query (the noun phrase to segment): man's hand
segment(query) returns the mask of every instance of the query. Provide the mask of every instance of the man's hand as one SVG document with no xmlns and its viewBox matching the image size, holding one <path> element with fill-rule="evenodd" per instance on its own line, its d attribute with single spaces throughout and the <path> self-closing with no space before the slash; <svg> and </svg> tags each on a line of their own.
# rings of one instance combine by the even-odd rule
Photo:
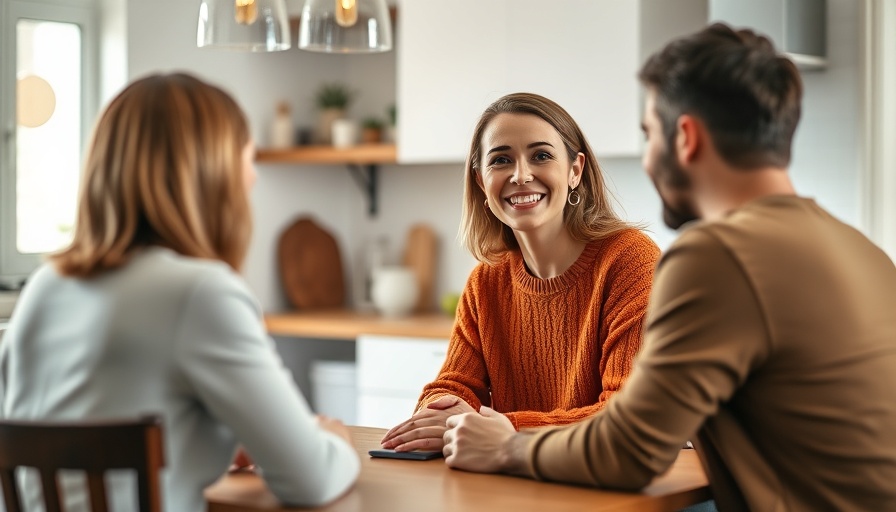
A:
<svg viewBox="0 0 896 512">
<path fill-rule="evenodd" d="M 463 414 L 450 417 L 447 422 L 448 429 L 445 433 L 443 453 L 448 465 L 453 468 L 482 473 L 509 472 L 518 473 L 514 464 L 516 456 L 512 441 L 517 435 L 514 427 L 507 417 L 487 407 L 482 407 L 479 414 Z"/>
<path fill-rule="evenodd" d="M 399 451 L 425 450 L 438 451 L 443 449 L 443 437 L 446 430 L 446 421 L 451 416 L 464 413 L 475 413 L 474 409 L 463 400 L 455 396 L 447 395 L 436 400 L 404 422 L 390 429 L 381 441 L 383 448 Z"/>
</svg>

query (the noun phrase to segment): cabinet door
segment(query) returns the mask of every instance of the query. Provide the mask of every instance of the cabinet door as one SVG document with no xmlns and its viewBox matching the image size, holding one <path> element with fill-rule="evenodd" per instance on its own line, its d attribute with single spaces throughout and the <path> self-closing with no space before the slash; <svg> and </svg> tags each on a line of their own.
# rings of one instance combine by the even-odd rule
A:
<svg viewBox="0 0 896 512">
<path fill-rule="evenodd" d="M 398 19 L 400 43 L 397 48 L 397 101 L 398 159 L 399 163 L 462 162 L 468 150 L 474 124 L 486 106 L 504 93 L 506 25 L 504 21 L 506 1 L 502 0 L 404 0 L 400 2 Z"/>
<path fill-rule="evenodd" d="M 826 0 L 753 0 L 749 2 L 737 2 L 733 0 L 709 0 L 709 19 L 713 21 L 722 21 L 736 27 L 748 27 L 769 37 L 778 49 L 788 55 L 800 69 L 821 69 L 827 65 L 826 48 L 826 27 L 827 13 Z"/>
<path fill-rule="evenodd" d="M 413 411 L 423 386 L 435 379 L 444 361 L 447 352 L 448 340 L 437 339 L 363 335 L 358 337 L 356 342 L 358 399 L 357 425 L 389 428 L 409 417 Z"/>
<path fill-rule="evenodd" d="M 536 0 L 508 0 L 506 58 L 508 65 L 505 86 L 506 92 L 534 92 L 553 100 L 567 110 L 580 126 L 595 152 L 600 156 L 628 156 L 638 154 L 641 146 L 640 121 L 640 89 L 636 75 L 639 64 L 638 2 L 611 0 L 562 0 L 551 2 Z"/>
<path fill-rule="evenodd" d="M 356 350 L 358 370 L 358 386 L 362 389 L 411 392 L 418 396 L 423 386 L 436 378 L 447 353 L 448 340 L 392 336 L 362 335 L 357 338 Z"/>
<path fill-rule="evenodd" d="M 611 0 L 467 0 L 433 1 L 405 0 L 401 5 L 400 28 L 401 43 L 398 53 L 399 161 L 404 163 L 421 162 L 462 162 L 468 153 L 473 127 L 485 107 L 504 94 L 521 91 L 539 93 L 561 104 L 580 123 L 598 155 L 634 155 L 640 150 L 639 119 L 639 89 L 635 75 L 639 63 L 638 2 Z"/>
<path fill-rule="evenodd" d="M 358 396 L 356 420 L 355 424 L 359 426 L 389 429 L 408 419 L 413 414 L 418 398 L 384 396 L 379 394 L 361 392 Z"/>
</svg>

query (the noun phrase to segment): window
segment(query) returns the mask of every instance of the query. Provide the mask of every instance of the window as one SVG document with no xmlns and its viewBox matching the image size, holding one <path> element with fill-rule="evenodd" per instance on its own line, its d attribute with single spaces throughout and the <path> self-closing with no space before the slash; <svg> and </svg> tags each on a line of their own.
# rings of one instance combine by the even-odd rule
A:
<svg viewBox="0 0 896 512">
<path fill-rule="evenodd" d="M 15 287 L 39 264 L 41 255 L 62 248 L 70 241 L 74 220 L 83 148 L 95 110 L 95 65 L 96 46 L 91 4 L 87 0 L 71 1 L 71 5 L 50 4 L 42 0 L 0 0 L 5 14 L 2 28 L 2 64 L 0 75 L 3 84 L 0 113 L 2 131 L 0 158 L 0 284 Z"/>
</svg>

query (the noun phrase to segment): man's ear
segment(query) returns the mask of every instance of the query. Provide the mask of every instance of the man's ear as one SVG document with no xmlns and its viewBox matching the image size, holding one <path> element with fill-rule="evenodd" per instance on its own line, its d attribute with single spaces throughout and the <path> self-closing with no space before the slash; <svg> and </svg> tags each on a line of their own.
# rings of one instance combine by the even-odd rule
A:
<svg viewBox="0 0 896 512">
<path fill-rule="evenodd" d="M 676 153 L 679 165 L 684 166 L 691 164 L 698 157 L 705 135 L 702 124 L 694 117 L 690 115 L 684 114 L 678 118 L 677 122 L 675 143 L 676 147 Z"/>
</svg>

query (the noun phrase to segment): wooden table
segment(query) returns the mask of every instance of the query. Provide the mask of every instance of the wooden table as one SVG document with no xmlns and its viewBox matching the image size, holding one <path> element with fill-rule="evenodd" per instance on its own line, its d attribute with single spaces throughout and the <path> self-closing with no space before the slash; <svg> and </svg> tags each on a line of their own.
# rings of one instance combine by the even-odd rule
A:
<svg viewBox="0 0 896 512">
<path fill-rule="evenodd" d="M 361 473 L 358 481 L 348 493 L 330 505 L 313 510 L 336 512 L 484 511 L 543 512 L 583 511 L 596 512 L 652 512 L 673 511 L 710 499 L 708 483 L 694 450 L 683 450 L 670 470 L 657 478 L 640 493 L 614 492 L 541 482 L 509 476 L 471 473 L 448 468 L 442 459 L 418 461 L 371 459 L 366 451 L 377 447 L 386 430 L 362 427 L 350 427 L 362 461 Z M 205 491 L 209 512 L 238 512 L 302 510 L 282 507 L 257 475 L 245 473 L 228 474 Z"/>
</svg>

